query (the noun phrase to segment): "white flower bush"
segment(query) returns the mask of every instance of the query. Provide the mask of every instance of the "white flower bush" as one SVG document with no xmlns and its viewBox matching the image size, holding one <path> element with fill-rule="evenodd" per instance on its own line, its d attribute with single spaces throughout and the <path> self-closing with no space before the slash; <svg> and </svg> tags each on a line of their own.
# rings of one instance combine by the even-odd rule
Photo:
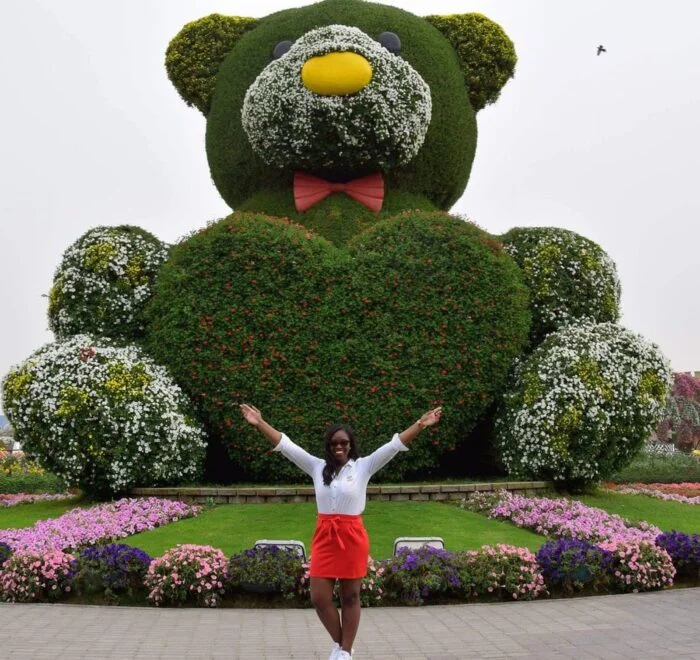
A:
<svg viewBox="0 0 700 660">
<path fill-rule="evenodd" d="M 430 123 L 432 109 L 430 90 L 426 82 L 406 61 L 390 52 L 358 28 L 339 25 L 332 25 L 310 31 L 297 40 L 284 55 L 270 63 L 247 90 L 242 110 L 242 123 L 253 149 L 269 165 L 317 170 L 327 168 L 349 171 L 370 165 L 375 169 L 386 169 L 412 161 L 422 145 Z M 304 86 L 300 71 L 308 59 L 336 51 L 355 52 L 369 61 L 373 71 L 370 83 L 355 94 L 344 96 L 327 96 L 315 94 Z"/>
<path fill-rule="evenodd" d="M 203 432 L 190 410 L 189 401 L 164 368 L 156 364 L 136 346 L 120 346 L 111 340 L 83 335 L 76 335 L 64 341 L 46 345 L 24 362 L 10 370 L 2 383 L 3 407 L 28 455 L 72 486 L 77 486 L 90 493 L 108 495 L 126 491 L 132 487 L 174 483 L 198 478 L 203 464 L 206 443 Z"/>
<path fill-rule="evenodd" d="M 49 326 L 59 340 L 74 334 L 87 333 L 116 337 L 132 338 L 142 333 L 144 328 L 140 313 L 144 305 L 151 295 L 151 289 L 157 273 L 168 254 L 167 246 L 149 233 L 137 227 L 122 226 L 118 227 L 97 227 L 87 232 L 65 251 L 62 261 L 54 275 L 53 285 L 49 294 Z"/>
<path fill-rule="evenodd" d="M 598 244 L 574 232 L 556 227 L 514 228 L 501 237 L 506 252 L 512 256 L 523 272 L 525 281 L 531 293 L 532 326 L 531 335 L 536 344 L 549 333 L 568 324 L 582 322 L 597 323 L 618 321 L 621 289 L 615 264 Z"/>
<path fill-rule="evenodd" d="M 628 463 L 649 436 L 663 414 L 666 395 L 672 383 L 670 365 L 657 346 L 646 341 L 640 336 L 612 323 L 571 325 L 550 335 L 531 355 L 515 367 L 513 384 L 505 392 L 502 408 L 496 420 L 496 445 L 503 463 L 510 474 L 519 477 L 549 479 L 578 486 L 605 478 Z"/>
</svg>

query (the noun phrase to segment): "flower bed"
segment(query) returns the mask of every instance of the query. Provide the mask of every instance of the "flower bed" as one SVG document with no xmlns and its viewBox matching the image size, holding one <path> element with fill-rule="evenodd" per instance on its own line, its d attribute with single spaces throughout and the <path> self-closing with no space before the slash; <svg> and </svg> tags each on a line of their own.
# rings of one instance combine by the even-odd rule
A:
<svg viewBox="0 0 700 660">
<path fill-rule="evenodd" d="M 15 552 L 23 550 L 42 553 L 52 550 L 77 549 L 84 546 L 126 537 L 133 534 L 196 515 L 201 511 L 200 507 L 179 502 L 154 498 L 124 498 L 113 502 L 99 505 L 84 509 L 77 508 L 69 511 L 58 518 L 39 521 L 30 528 L 0 530 L 0 541 L 10 546 Z"/>
<path fill-rule="evenodd" d="M 8 507 L 20 504 L 26 504 L 41 501 L 53 501 L 69 499 L 75 496 L 70 493 L 56 494 L 37 494 L 19 493 L 17 494 L 0 494 L 0 507 Z"/>
<path fill-rule="evenodd" d="M 675 501 L 690 504 L 700 504 L 700 483 L 687 483 L 675 484 L 663 484 L 659 483 L 645 484 L 636 483 L 630 484 L 606 484 L 604 489 L 623 494 L 641 494 L 668 501 Z"/>
<path fill-rule="evenodd" d="M 648 542 L 653 544 L 661 529 L 642 521 L 636 526 L 631 525 L 618 515 L 610 514 L 601 509 L 590 507 L 576 500 L 541 498 L 528 498 L 503 491 L 498 504 L 491 509 L 489 516 L 498 519 L 508 520 L 517 525 L 552 538 L 572 538 L 596 543 L 613 541 L 635 543 Z"/>
<path fill-rule="evenodd" d="M 470 507 L 552 537 L 535 555 L 527 549 L 500 544 L 473 551 L 452 552 L 435 548 L 401 549 L 396 556 L 380 562 L 370 559 L 360 594 L 362 606 L 459 602 L 500 599 L 527 600 L 550 594 L 565 596 L 589 587 L 598 592 L 641 591 L 671 587 L 676 573 L 697 583 L 700 578 L 700 536 L 675 532 L 664 534 L 646 522 L 634 527 L 618 516 L 565 499 L 527 498 L 503 492 L 473 495 Z M 104 544 L 105 540 L 127 535 L 200 512 L 198 507 L 188 507 L 181 503 L 149 498 L 141 500 L 125 500 L 84 510 L 76 509 L 58 519 L 23 530 L 0 531 L 0 599 L 14 601 L 51 601 L 73 592 L 73 599 L 96 594 L 107 603 L 218 606 L 224 603 L 241 605 L 241 598 L 248 598 L 246 606 L 263 604 L 271 598 L 292 605 L 310 605 L 309 565 L 293 553 L 277 548 L 250 549 L 226 558 L 222 551 L 210 546 L 179 545 L 154 560 L 137 548 L 121 544 Z M 268 594 L 241 595 L 250 584 L 270 587 Z M 67 553 L 67 549 L 80 550 L 76 557 Z M 339 605 L 338 584 L 333 595 Z"/>
</svg>

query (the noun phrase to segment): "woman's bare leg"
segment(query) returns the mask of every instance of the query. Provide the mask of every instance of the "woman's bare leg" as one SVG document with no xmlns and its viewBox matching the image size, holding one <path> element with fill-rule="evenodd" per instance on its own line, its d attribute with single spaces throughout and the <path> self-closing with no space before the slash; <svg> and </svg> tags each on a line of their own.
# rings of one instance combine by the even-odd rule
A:
<svg viewBox="0 0 700 660">
<path fill-rule="evenodd" d="M 316 610 L 318 616 L 332 638 L 334 642 L 341 643 L 341 623 L 339 613 L 333 601 L 333 588 L 335 583 L 335 579 L 310 577 L 310 585 L 311 601 Z"/>
<path fill-rule="evenodd" d="M 340 644 L 343 649 L 350 653 L 356 636 L 359 625 L 361 612 L 360 597 L 362 578 L 356 579 L 345 579 L 340 581 L 341 589 L 342 629 L 342 634 Z"/>
</svg>

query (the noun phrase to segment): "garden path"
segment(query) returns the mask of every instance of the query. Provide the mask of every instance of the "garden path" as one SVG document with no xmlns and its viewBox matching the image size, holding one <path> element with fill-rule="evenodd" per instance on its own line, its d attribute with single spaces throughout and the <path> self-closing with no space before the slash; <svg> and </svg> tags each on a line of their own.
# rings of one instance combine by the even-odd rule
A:
<svg viewBox="0 0 700 660">
<path fill-rule="evenodd" d="M 355 651 L 355 660 L 445 660 L 454 658 L 621 659 L 657 658 L 700 659 L 700 587 L 649 593 L 526 602 L 404 608 L 365 608 Z M 275 610 L 113 607 L 0 603 L 0 654 L 4 660 L 26 659 L 154 659 L 180 660 L 227 659 L 327 659 L 330 643 L 311 609 L 279 609 Z"/>
</svg>

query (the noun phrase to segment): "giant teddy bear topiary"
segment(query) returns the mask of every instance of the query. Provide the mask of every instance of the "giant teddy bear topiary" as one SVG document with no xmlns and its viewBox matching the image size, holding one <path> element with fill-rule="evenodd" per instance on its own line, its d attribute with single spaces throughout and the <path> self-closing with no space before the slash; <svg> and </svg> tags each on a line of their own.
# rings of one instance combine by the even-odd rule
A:
<svg viewBox="0 0 700 660">
<path fill-rule="evenodd" d="M 211 15 L 186 25 L 170 44 L 165 60 L 169 77 L 184 100 L 206 116 L 206 146 L 213 182 L 235 213 L 200 229 L 168 249 L 147 233 L 129 226 L 91 230 L 66 252 L 50 295 L 50 321 L 59 342 L 82 352 L 63 368 L 85 371 L 87 380 L 69 379 L 70 390 L 54 383 L 50 390 L 41 352 L 10 372 L 4 383 L 5 408 L 29 452 L 73 483 L 105 490 L 188 480 L 201 458 L 198 432 L 208 437 L 210 478 L 283 482 L 298 478 L 295 469 L 267 451 L 239 416 L 238 402 L 252 401 L 299 443 L 315 452 L 322 429 L 337 419 L 352 424 L 368 452 L 429 406 L 444 404 L 443 423 L 418 438 L 409 454 L 392 463 L 392 479 L 433 474 L 466 440 L 474 425 L 501 402 L 494 445 L 513 475 L 593 480 L 634 453 L 661 410 L 669 378 L 667 365 L 656 349 L 617 326 L 620 291 L 614 264 L 595 243 L 558 229 L 515 229 L 499 239 L 447 211 L 465 190 L 476 146 L 476 112 L 495 100 L 515 69 L 515 48 L 501 27 L 479 14 L 419 17 L 393 7 L 352 0 L 327 0 L 258 19 Z M 536 432 L 546 435 L 549 417 L 537 416 L 544 385 L 556 388 L 535 367 L 562 344 L 548 340 L 573 324 L 584 323 L 574 351 L 556 353 L 559 367 L 578 379 L 579 398 L 560 397 L 553 416 L 557 442 L 518 441 L 524 413 L 543 422 Z M 161 423 L 147 448 L 126 440 L 142 431 L 129 417 L 147 399 L 163 399 L 172 434 Z M 144 359 L 166 367 L 173 382 L 114 364 L 118 344 L 137 346 Z M 601 436 L 596 427 L 603 415 L 591 410 L 615 399 L 616 387 L 625 389 L 629 418 Z M 70 435 L 76 453 L 89 442 L 94 460 L 77 461 L 54 447 Z M 627 378 L 614 379 L 615 347 L 625 344 Z M 596 364 L 596 348 L 602 335 L 611 340 L 604 369 Z M 187 452 L 183 437 L 192 443 L 191 461 L 165 461 L 168 452 Z M 160 468 L 127 471 L 124 461 Z M 601 390 L 601 397 L 586 398 L 585 392 Z M 613 328 L 600 336 L 596 324 Z M 54 349 L 53 372 L 61 374 Z M 188 397 L 173 395 L 176 386 Z"/>
</svg>

